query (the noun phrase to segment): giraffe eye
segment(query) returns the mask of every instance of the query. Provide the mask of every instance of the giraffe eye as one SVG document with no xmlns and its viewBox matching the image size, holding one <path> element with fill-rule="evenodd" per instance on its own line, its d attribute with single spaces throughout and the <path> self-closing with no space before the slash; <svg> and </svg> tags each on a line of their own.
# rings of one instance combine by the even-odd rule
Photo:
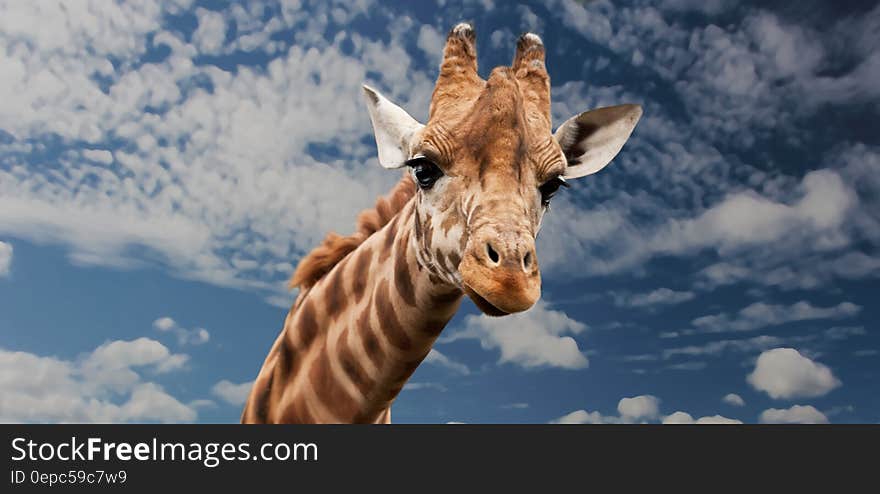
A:
<svg viewBox="0 0 880 494">
<path fill-rule="evenodd" d="M 548 206 L 552 198 L 558 190 L 560 186 L 568 187 L 569 186 L 562 176 L 558 176 L 551 179 L 538 187 L 541 194 L 542 206 Z"/>
<path fill-rule="evenodd" d="M 410 167 L 417 182 L 421 189 L 430 189 L 439 178 L 443 176 L 442 170 L 434 163 L 424 156 L 417 156 L 407 161 L 406 165 Z"/>
</svg>

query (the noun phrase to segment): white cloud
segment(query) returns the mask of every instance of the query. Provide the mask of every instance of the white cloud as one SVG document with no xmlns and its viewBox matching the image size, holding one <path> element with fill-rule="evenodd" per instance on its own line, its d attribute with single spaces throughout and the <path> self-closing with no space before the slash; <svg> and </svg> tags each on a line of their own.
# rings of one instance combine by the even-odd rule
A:
<svg viewBox="0 0 880 494">
<path fill-rule="evenodd" d="M 150 382 L 139 384 L 132 390 L 130 398 L 120 408 L 119 417 L 128 422 L 151 421 L 159 421 L 167 423 L 194 422 L 198 414 L 192 405 L 185 405 L 164 391 L 161 386 Z"/>
<path fill-rule="evenodd" d="M 444 392 L 448 390 L 443 384 L 434 382 L 408 382 L 404 385 L 403 390 L 408 391 L 424 390 L 429 389 Z"/>
<path fill-rule="evenodd" d="M 655 420 L 659 417 L 659 407 L 660 399 L 651 395 L 641 395 L 622 399 L 617 404 L 618 416 L 606 416 L 597 411 L 590 412 L 582 409 L 575 411 L 553 420 L 549 423 L 566 424 L 600 424 L 648 422 Z"/>
<path fill-rule="evenodd" d="M 210 340 L 210 333 L 204 328 L 196 328 L 191 331 L 189 338 L 189 343 L 196 345 L 205 343 Z"/>
<path fill-rule="evenodd" d="M 526 368 L 547 367 L 558 367 L 568 369 L 579 369 L 588 367 L 588 359 L 581 351 L 572 335 L 577 335 L 586 330 L 587 326 L 567 316 L 564 312 L 547 308 L 546 302 L 540 301 L 527 312 L 496 318 L 480 315 L 470 315 L 465 318 L 462 329 L 441 340 L 441 342 L 450 342 L 462 339 L 478 339 L 484 349 L 496 349 L 500 351 L 499 363 L 513 363 Z"/>
<path fill-rule="evenodd" d="M 513 45 L 516 41 L 516 37 L 509 29 L 500 29 L 493 31 L 489 38 L 489 42 L 492 47 L 496 49 Z"/>
<path fill-rule="evenodd" d="M 740 407 L 745 406 L 745 402 L 741 396 L 737 394 L 733 393 L 729 393 L 722 398 L 723 402 L 730 405 Z"/>
<path fill-rule="evenodd" d="M 693 418 L 690 414 L 682 411 L 677 411 L 663 418 L 662 423 L 665 424 L 727 424 L 742 424 L 742 421 L 718 415 L 701 417 L 695 420 Z"/>
<path fill-rule="evenodd" d="M 190 358 L 184 354 L 175 354 L 158 341 L 143 337 L 130 341 L 118 340 L 102 344 L 78 362 L 77 372 L 83 376 L 85 386 L 90 386 L 97 390 L 106 389 L 121 393 L 129 389 L 141 379 L 141 375 L 133 367 L 145 367 L 160 375 L 184 368 Z"/>
<path fill-rule="evenodd" d="M 709 342 L 702 345 L 693 345 L 682 347 L 670 348 L 663 350 L 662 354 L 664 359 L 669 359 L 679 355 L 690 356 L 702 356 L 706 355 L 713 356 L 718 355 L 726 351 L 750 352 L 763 350 L 777 346 L 782 343 L 782 339 L 778 337 L 774 336 L 761 335 L 753 338 L 734 340 L 722 340 Z"/>
<path fill-rule="evenodd" d="M 686 362 L 675 364 L 671 364 L 664 367 L 666 369 L 674 370 L 691 371 L 696 371 L 705 369 L 709 363 L 698 361 L 694 361 L 692 362 Z"/>
<path fill-rule="evenodd" d="M 419 49 L 423 51 L 432 64 L 439 65 L 445 43 L 445 36 L 432 26 L 425 24 L 420 27 L 416 43 Z"/>
<path fill-rule="evenodd" d="M 834 340 L 844 340 L 854 336 L 860 336 L 868 334 L 867 333 L 863 326 L 834 326 L 824 331 L 824 335 L 828 338 Z"/>
<path fill-rule="evenodd" d="M 622 398 L 619 403 L 617 409 L 622 419 L 626 422 L 642 421 L 656 419 L 659 415 L 659 398 L 651 395 L 641 395 L 628 398 Z"/>
<path fill-rule="evenodd" d="M 176 326 L 176 322 L 172 318 L 168 317 L 162 317 L 157 319 L 153 322 L 153 326 L 160 331 L 168 331 Z"/>
<path fill-rule="evenodd" d="M 816 307 L 805 301 L 800 301 L 789 306 L 769 304 L 762 302 L 756 302 L 742 309 L 733 317 L 725 313 L 705 316 L 694 319 L 692 323 L 699 332 L 713 333 L 751 331 L 769 326 L 775 326 L 791 322 L 824 319 L 838 319 L 856 316 L 861 311 L 861 307 L 849 302 L 843 302 L 835 306 L 825 308 L 821 307 Z"/>
<path fill-rule="evenodd" d="M 730 7 L 734 3 L 729 0 L 664 0 L 662 3 L 663 6 L 671 10 L 682 11 L 699 11 L 708 14 L 717 14 Z"/>
<path fill-rule="evenodd" d="M 521 20 L 520 25 L 524 31 L 540 33 L 543 29 L 544 24 L 540 17 L 533 12 L 527 5 L 518 5 L 516 9 L 520 16 Z"/>
<path fill-rule="evenodd" d="M 462 375 L 468 375 L 470 372 L 469 368 L 464 364 L 451 359 L 447 356 L 437 350 L 432 348 L 424 360 L 424 363 L 431 364 L 446 368 Z"/>
<path fill-rule="evenodd" d="M 694 422 L 693 418 L 690 414 L 681 411 L 677 411 L 665 417 L 662 422 L 664 424 L 690 424 Z"/>
<path fill-rule="evenodd" d="M 695 420 L 689 413 L 678 411 L 668 415 L 660 415 L 660 399 L 651 395 L 641 395 L 633 397 L 621 399 L 618 404 L 618 416 L 604 415 L 597 411 L 592 412 L 580 409 L 550 421 L 550 423 L 565 424 L 609 424 L 632 423 L 655 423 L 659 421 L 664 424 L 742 424 L 740 420 L 730 418 L 719 415 L 701 417 Z"/>
<path fill-rule="evenodd" d="M 110 151 L 99 149 L 84 149 L 82 153 L 83 158 L 100 163 L 106 165 L 110 165 L 113 161 L 113 155 Z"/>
<path fill-rule="evenodd" d="M 180 402 L 155 382 L 143 381 L 142 372 L 164 373 L 180 369 L 187 360 L 186 355 L 172 353 L 159 342 L 145 338 L 129 341 L 109 341 L 77 360 L 70 360 L 0 349 L 0 422 L 191 422 L 197 419 L 195 407 Z"/>
<path fill-rule="evenodd" d="M 609 420 L 614 421 L 615 417 L 606 417 L 597 412 L 588 412 L 582 409 L 570 413 L 551 421 L 551 423 L 560 424 L 601 424 L 610 423 Z"/>
<path fill-rule="evenodd" d="M 227 380 L 221 380 L 214 385 L 211 390 L 212 394 L 220 398 L 229 404 L 237 406 L 243 405 L 247 399 L 254 381 L 250 381 L 236 384 Z"/>
<path fill-rule="evenodd" d="M 0 277 L 8 276 L 9 275 L 13 257 L 13 246 L 9 243 L 0 241 Z"/>
<path fill-rule="evenodd" d="M 189 329 L 182 327 L 172 318 L 166 316 L 156 319 L 153 323 L 154 328 L 161 332 L 174 332 L 180 345 L 200 345 L 206 343 L 210 340 L 210 334 L 206 329 L 197 327 L 198 328 Z"/>
<path fill-rule="evenodd" d="M 740 420 L 730 418 L 719 415 L 714 415 L 712 416 L 707 416 L 701 417 L 694 422 L 697 424 L 740 424 L 744 423 Z"/>
<path fill-rule="evenodd" d="M 197 8 L 196 13 L 198 20 L 198 26 L 193 35 L 193 42 L 200 52 L 208 54 L 215 54 L 219 53 L 224 43 L 226 34 L 226 22 L 222 14 L 202 8 Z"/>
<path fill-rule="evenodd" d="M 829 151 L 835 161 L 843 165 L 841 172 L 859 193 L 864 206 L 858 210 L 858 214 L 854 216 L 853 220 L 864 237 L 875 244 L 880 240 L 880 182 L 880 148 L 867 146 L 863 144 L 857 144 Z M 853 259 L 847 263 L 841 262 L 842 266 L 836 267 L 854 279 L 866 276 L 877 275 L 880 271 L 877 265 L 878 258 L 865 256 Z M 880 13 L 880 6 L 874 11 Z"/>
<path fill-rule="evenodd" d="M 786 399 L 802 397 L 815 397 L 825 395 L 842 384 L 827 366 L 813 361 L 792 348 L 777 348 L 765 351 L 758 357 L 754 370 L 747 377 L 747 381 L 757 390 L 766 392 L 770 397 L 778 399 Z"/>
<path fill-rule="evenodd" d="M 620 358 L 622 361 L 629 362 L 646 362 L 655 361 L 659 359 L 658 355 L 652 354 L 636 354 L 632 355 L 626 355 Z"/>
<path fill-rule="evenodd" d="M 661 287 L 650 292 L 635 294 L 613 294 L 614 301 L 615 305 L 622 307 L 650 307 L 660 305 L 671 305 L 680 303 L 694 299 L 696 294 L 690 291 L 676 291 L 665 287 Z"/>
<path fill-rule="evenodd" d="M 157 372 L 163 373 L 181 369 L 186 364 L 188 357 L 183 354 L 174 354 L 169 349 L 159 342 L 145 337 L 141 337 L 131 341 L 119 340 L 104 343 L 91 352 L 83 361 L 83 368 L 88 372 L 110 375 L 127 371 L 130 367 L 147 366 L 154 366 Z"/>
<path fill-rule="evenodd" d="M 777 409 L 773 408 L 765 410 L 760 414 L 759 420 L 761 423 L 774 424 L 825 424 L 829 423 L 827 416 L 809 404 L 805 406 L 799 405 L 795 405 L 787 409 Z"/>
<path fill-rule="evenodd" d="M 819 288 L 830 283 L 835 279 L 846 279 L 855 280 L 876 277 L 880 274 L 880 259 L 857 251 L 826 256 L 819 254 L 806 254 L 795 258 L 783 256 L 781 252 L 774 255 L 762 257 L 758 256 L 730 260 L 713 264 L 701 270 L 698 274 L 700 278 L 697 287 L 710 290 L 720 286 L 733 284 L 745 281 L 779 288 L 783 290 L 807 290 Z M 861 222 L 869 221 L 864 213 L 856 216 Z"/>
<path fill-rule="evenodd" d="M 734 193 L 693 219 L 672 221 L 652 238 L 656 252 L 682 253 L 702 248 L 711 247 L 722 253 L 754 245 L 765 245 L 794 236 L 802 239 L 804 235 L 815 237 L 831 246 L 838 246 L 846 242 L 838 231 L 846 218 L 846 213 L 857 201 L 855 194 L 841 179 L 839 175 L 829 170 L 812 171 L 804 176 L 801 185 L 803 196 L 791 205 L 774 201 L 750 192 Z"/>
</svg>

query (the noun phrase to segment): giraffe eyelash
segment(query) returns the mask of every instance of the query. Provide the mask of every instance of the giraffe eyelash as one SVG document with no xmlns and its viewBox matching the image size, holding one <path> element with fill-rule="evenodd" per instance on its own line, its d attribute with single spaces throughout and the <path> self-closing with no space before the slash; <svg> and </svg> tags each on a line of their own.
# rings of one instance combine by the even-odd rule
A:
<svg viewBox="0 0 880 494">
<path fill-rule="evenodd" d="M 560 187 L 569 187 L 569 185 L 563 176 L 559 175 L 545 182 L 538 187 L 541 197 L 542 205 L 545 207 L 549 207 L 550 201 Z"/>
</svg>

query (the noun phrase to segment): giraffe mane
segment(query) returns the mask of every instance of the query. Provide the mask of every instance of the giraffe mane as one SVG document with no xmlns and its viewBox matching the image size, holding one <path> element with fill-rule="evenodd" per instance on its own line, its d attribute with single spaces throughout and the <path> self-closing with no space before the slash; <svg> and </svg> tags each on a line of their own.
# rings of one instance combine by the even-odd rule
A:
<svg viewBox="0 0 880 494">
<path fill-rule="evenodd" d="M 415 194 L 415 183 L 405 172 L 400 181 L 385 195 L 378 198 L 373 208 L 363 210 L 357 217 L 356 229 L 351 235 L 343 236 L 333 232 L 328 233 L 321 243 L 300 260 L 288 284 L 289 288 L 309 289 L 334 268 L 338 263 L 359 246 L 369 237 L 380 230 L 392 220 L 404 207 Z"/>
</svg>

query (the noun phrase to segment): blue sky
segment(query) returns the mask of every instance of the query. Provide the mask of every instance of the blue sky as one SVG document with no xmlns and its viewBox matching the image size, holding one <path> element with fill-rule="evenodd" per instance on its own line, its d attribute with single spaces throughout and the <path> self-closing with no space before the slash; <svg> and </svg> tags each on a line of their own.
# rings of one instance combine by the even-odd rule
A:
<svg viewBox="0 0 880 494">
<path fill-rule="evenodd" d="M 395 422 L 880 422 L 880 341 L 876 295 L 880 282 L 880 136 L 875 132 L 880 100 L 880 9 L 869 2 L 744 3 L 731 0 L 513 3 L 503 2 L 176 2 L 132 4 L 92 1 L 73 9 L 50 2 L 0 3 L 0 421 L 233 422 L 294 296 L 283 288 L 298 259 L 331 230 L 348 233 L 357 214 L 399 178 L 380 168 L 360 87 L 366 81 L 424 121 L 446 30 L 462 19 L 476 24 L 481 73 L 511 60 L 517 34 L 532 29 L 546 41 L 555 123 L 597 106 L 639 102 L 646 111 L 628 144 L 610 166 L 559 194 L 539 236 L 538 255 L 544 276 L 544 299 L 526 314 L 487 320 L 467 300 L 393 406 Z"/>
</svg>

